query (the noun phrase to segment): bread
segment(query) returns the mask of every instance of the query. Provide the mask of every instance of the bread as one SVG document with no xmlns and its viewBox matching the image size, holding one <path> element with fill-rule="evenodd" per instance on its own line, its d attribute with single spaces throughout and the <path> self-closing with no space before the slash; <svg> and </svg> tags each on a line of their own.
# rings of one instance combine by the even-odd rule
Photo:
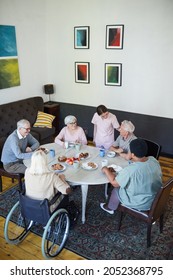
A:
<svg viewBox="0 0 173 280">
<path fill-rule="evenodd" d="M 64 166 L 58 163 L 57 164 L 53 164 L 52 167 L 53 170 L 61 170 L 65 167 Z"/>
<path fill-rule="evenodd" d="M 58 159 L 59 162 L 65 162 L 67 159 L 67 157 L 63 156 L 59 156 Z"/>
</svg>

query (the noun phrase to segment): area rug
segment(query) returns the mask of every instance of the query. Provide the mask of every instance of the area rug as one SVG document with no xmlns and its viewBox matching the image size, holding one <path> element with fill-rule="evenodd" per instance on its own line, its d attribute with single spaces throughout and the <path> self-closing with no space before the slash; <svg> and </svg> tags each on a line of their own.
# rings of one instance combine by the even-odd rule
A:
<svg viewBox="0 0 173 280">
<path fill-rule="evenodd" d="M 173 259 L 173 196 L 170 196 L 167 207 L 164 224 L 164 229 L 161 235 L 159 231 L 159 225 L 157 221 L 152 227 L 151 242 L 151 248 L 146 248 L 146 224 L 140 222 L 136 219 L 126 215 L 123 221 L 122 226 L 120 231 L 117 231 L 118 212 L 113 215 L 107 213 L 100 209 L 99 204 L 100 202 L 104 202 L 104 185 L 99 186 L 89 186 L 89 190 L 87 199 L 86 218 L 85 224 L 81 224 L 81 192 L 80 187 L 75 188 L 71 197 L 79 207 L 80 213 L 77 223 L 70 231 L 69 237 L 65 247 L 70 250 L 82 256 L 87 259 L 100 260 L 160 260 Z M 9 211 L 18 199 L 18 193 L 15 191 L 17 187 L 11 189 L 0 195 L 0 215 L 6 217 Z M 42 235 L 42 228 L 37 226 L 38 227 L 33 228 L 33 232 L 39 235 Z"/>
</svg>

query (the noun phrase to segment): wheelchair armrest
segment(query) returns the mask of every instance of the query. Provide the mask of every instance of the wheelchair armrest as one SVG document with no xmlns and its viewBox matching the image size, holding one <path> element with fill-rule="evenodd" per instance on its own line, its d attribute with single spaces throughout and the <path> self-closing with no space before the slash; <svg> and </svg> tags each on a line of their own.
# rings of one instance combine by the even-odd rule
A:
<svg viewBox="0 0 173 280">
<path fill-rule="evenodd" d="M 56 193 L 54 197 L 49 201 L 49 205 L 53 205 L 56 201 L 61 195 L 61 192 L 57 192 L 59 193 Z"/>
</svg>

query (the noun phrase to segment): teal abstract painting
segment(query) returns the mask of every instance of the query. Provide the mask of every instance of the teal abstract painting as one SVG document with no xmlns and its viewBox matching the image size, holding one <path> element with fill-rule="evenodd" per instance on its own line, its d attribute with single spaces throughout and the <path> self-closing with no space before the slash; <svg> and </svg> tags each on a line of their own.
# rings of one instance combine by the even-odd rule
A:
<svg viewBox="0 0 173 280">
<path fill-rule="evenodd" d="M 19 86 L 20 84 L 20 78 L 18 60 L 17 53 L 16 34 L 15 30 L 15 26 L 4 25 L 0 25 L 0 89 L 8 88 L 10 87 Z"/>
<path fill-rule="evenodd" d="M 6 57 L 13 56 L 17 56 L 17 50 L 16 37 L 15 28 L 14 26 L 0 25 L 0 57 Z"/>
</svg>

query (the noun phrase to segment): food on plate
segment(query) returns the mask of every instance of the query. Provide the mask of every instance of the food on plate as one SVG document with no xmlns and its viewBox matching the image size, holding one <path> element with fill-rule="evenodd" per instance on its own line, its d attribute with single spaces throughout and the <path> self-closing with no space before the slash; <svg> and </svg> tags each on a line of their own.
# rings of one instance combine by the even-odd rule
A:
<svg viewBox="0 0 173 280">
<path fill-rule="evenodd" d="M 96 168 L 97 167 L 95 163 L 93 162 L 88 162 L 88 164 L 87 165 L 92 168 Z"/>
<path fill-rule="evenodd" d="M 67 158 L 66 161 L 67 164 L 72 165 L 73 165 L 73 162 L 79 160 L 78 158 L 72 157 L 71 158 Z"/>
<path fill-rule="evenodd" d="M 83 159 L 82 158 L 84 159 L 88 157 L 89 155 L 89 153 L 87 152 L 85 153 L 80 153 L 79 155 L 79 159 Z"/>
<path fill-rule="evenodd" d="M 63 156 L 59 156 L 58 159 L 59 162 L 65 162 L 67 159 L 67 157 Z"/>
<path fill-rule="evenodd" d="M 43 151 L 46 155 L 49 151 L 49 150 L 43 147 L 40 147 L 36 150 L 40 150 Z"/>
<path fill-rule="evenodd" d="M 58 163 L 57 164 L 53 164 L 52 167 L 53 170 L 61 170 L 65 167 L 64 166 Z"/>
</svg>

